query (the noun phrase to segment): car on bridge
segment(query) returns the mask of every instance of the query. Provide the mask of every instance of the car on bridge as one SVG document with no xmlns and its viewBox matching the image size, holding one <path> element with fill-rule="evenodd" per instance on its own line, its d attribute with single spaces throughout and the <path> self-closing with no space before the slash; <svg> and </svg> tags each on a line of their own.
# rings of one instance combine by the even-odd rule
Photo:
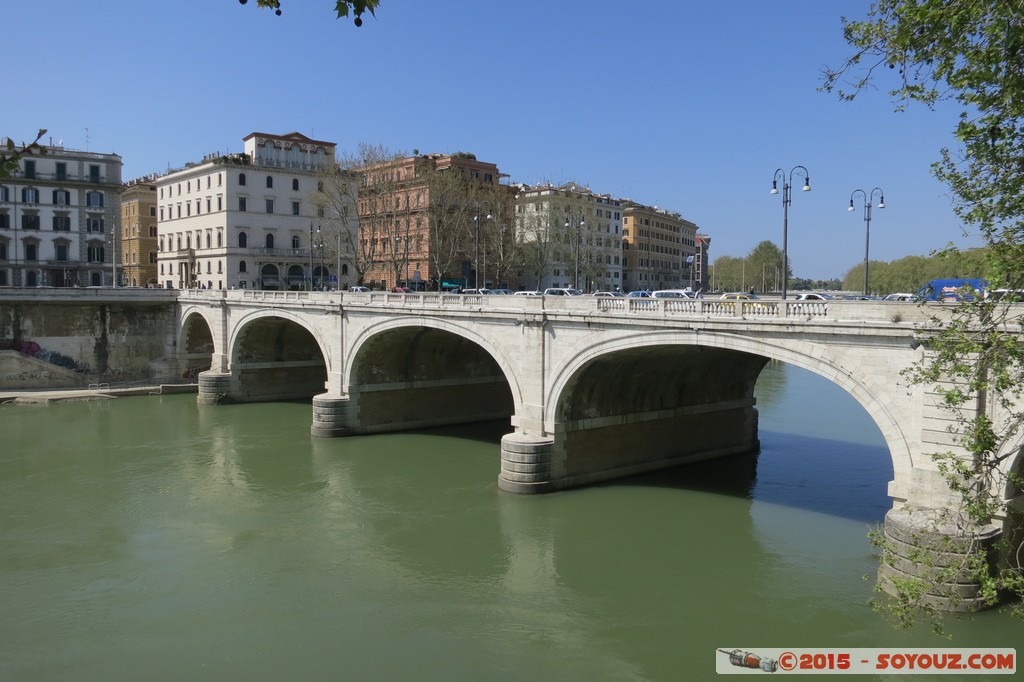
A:
<svg viewBox="0 0 1024 682">
<path fill-rule="evenodd" d="M 823 293 L 801 293 L 794 300 L 801 301 L 826 301 L 833 300 L 833 296 Z"/>
<path fill-rule="evenodd" d="M 350 292 L 361 293 L 367 293 L 372 292 L 370 288 L 363 286 L 353 286 L 346 290 Z"/>
<path fill-rule="evenodd" d="M 626 296 L 628 298 L 651 298 L 652 296 L 650 291 L 646 290 L 637 290 L 629 292 Z"/>
<path fill-rule="evenodd" d="M 512 295 L 519 296 L 542 296 L 542 293 L 540 291 L 532 290 L 526 290 L 522 291 L 517 291 Z"/>
<path fill-rule="evenodd" d="M 572 288 L 548 288 L 544 290 L 543 295 L 548 296 L 579 296 L 583 295 L 580 290 Z"/>
<path fill-rule="evenodd" d="M 620 291 L 611 292 L 607 291 L 597 291 L 592 294 L 592 296 L 597 297 L 624 297 L 625 295 Z"/>
<path fill-rule="evenodd" d="M 689 299 L 696 298 L 696 293 L 689 289 L 671 289 L 667 290 L 657 290 L 652 292 L 651 295 L 654 298 L 687 298 Z"/>
</svg>

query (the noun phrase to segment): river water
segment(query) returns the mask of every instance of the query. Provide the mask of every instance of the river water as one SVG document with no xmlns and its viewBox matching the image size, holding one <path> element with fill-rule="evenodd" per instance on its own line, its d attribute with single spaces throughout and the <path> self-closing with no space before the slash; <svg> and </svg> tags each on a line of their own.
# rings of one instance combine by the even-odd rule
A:
<svg viewBox="0 0 1024 682">
<path fill-rule="evenodd" d="M 951 624 L 952 640 L 940 639 L 925 628 L 897 633 L 868 606 L 877 560 L 865 534 L 890 508 L 885 486 L 893 471 L 878 429 L 854 400 L 825 380 L 802 370 L 771 363 L 758 382 L 761 454 L 536 497 L 498 491 L 500 424 L 340 439 L 310 439 L 311 406 L 295 403 L 199 407 L 191 395 L 0 407 L 0 680 L 705 680 L 715 673 L 716 648 L 935 647 L 1013 647 L 1021 643 L 1024 626 L 998 611 Z"/>
</svg>

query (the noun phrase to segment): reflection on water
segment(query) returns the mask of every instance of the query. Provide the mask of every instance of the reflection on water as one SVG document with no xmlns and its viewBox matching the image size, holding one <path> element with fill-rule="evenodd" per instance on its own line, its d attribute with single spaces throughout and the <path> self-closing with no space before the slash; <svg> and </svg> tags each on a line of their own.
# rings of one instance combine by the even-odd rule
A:
<svg viewBox="0 0 1024 682">
<path fill-rule="evenodd" d="M 497 490 L 499 424 L 329 440 L 309 438 L 310 406 L 291 403 L 198 408 L 192 395 L 0 409 L 5 446 L 0 455 L 0 583 L 5 615 L 0 621 L 0 678 L 22 680 L 410 679 L 567 680 L 676 679 L 711 675 L 717 647 L 949 646 L 926 632 L 894 633 L 866 605 L 876 564 L 864 532 L 885 515 L 891 463 L 877 430 L 852 400 L 817 376 L 771 364 L 758 386 L 762 449 L 759 456 L 716 461 L 589 488 L 538 496 L 517 496 Z M 1005 616 L 987 614 L 955 628 L 955 646 L 1014 646 Z"/>
</svg>

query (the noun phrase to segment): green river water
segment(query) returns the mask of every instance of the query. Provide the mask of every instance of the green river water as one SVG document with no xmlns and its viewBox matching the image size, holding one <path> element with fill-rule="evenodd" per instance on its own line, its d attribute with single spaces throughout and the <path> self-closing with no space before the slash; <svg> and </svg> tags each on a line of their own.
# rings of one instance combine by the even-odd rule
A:
<svg viewBox="0 0 1024 682">
<path fill-rule="evenodd" d="M 311 405 L 295 403 L 199 407 L 191 395 L 0 407 L 0 680 L 700 680 L 714 677 L 716 649 L 767 647 L 1019 647 L 1024 625 L 997 611 L 951 624 L 952 640 L 939 639 L 925 628 L 897 633 L 868 606 L 877 560 L 865 532 L 884 518 L 892 463 L 877 428 L 849 395 L 810 373 L 772 363 L 757 385 L 762 447 L 759 457 L 717 462 L 581 489 L 531 497 L 504 493 L 496 485 L 504 423 L 339 439 L 310 439 Z"/>
</svg>

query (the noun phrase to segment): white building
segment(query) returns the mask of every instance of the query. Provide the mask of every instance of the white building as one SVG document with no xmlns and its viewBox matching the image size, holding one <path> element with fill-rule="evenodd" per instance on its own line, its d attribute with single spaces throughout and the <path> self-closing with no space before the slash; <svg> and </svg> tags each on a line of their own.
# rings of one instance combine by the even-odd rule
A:
<svg viewBox="0 0 1024 682">
<path fill-rule="evenodd" d="M 523 284 L 527 288 L 569 287 L 589 291 L 605 290 L 612 291 L 622 287 L 622 211 L 619 200 L 607 195 L 597 194 L 574 183 L 561 185 L 517 185 L 515 214 L 518 235 L 524 246 Z"/>
<path fill-rule="evenodd" d="M 121 173 L 121 156 L 65 149 L 62 145 L 46 145 L 44 153 L 36 153 L 23 157 L 10 177 L 0 179 L 0 286 L 110 286 L 115 283 L 114 263 L 116 226 L 120 211 Z"/>
<path fill-rule="evenodd" d="M 159 242 L 158 279 L 166 288 L 246 288 L 298 290 L 321 286 L 342 288 L 356 281 L 350 263 L 338 257 L 324 260 L 324 238 L 318 233 L 322 212 L 314 202 L 318 187 L 318 171 L 335 156 L 335 143 L 313 140 L 296 132 L 280 136 L 255 132 L 245 137 L 243 154 L 208 154 L 202 161 L 171 172 L 157 180 Z"/>
</svg>

